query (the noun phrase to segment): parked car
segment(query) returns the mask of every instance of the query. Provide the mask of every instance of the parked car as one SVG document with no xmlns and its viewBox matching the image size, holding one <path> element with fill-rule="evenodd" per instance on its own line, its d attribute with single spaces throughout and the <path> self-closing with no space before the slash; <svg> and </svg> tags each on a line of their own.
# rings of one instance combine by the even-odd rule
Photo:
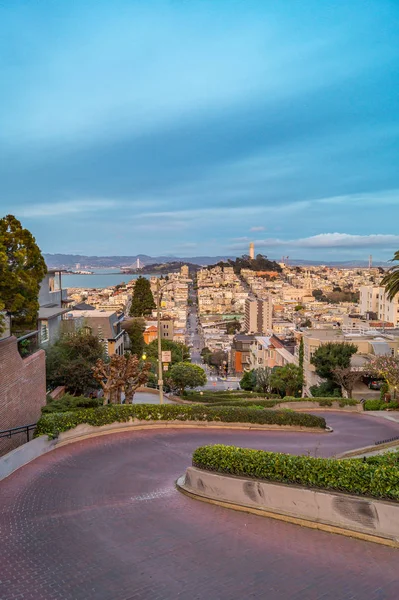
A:
<svg viewBox="0 0 399 600">
<path fill-rule="evenodd" d="M 382 381 L 376 380 L 372 380 L 368 385 L 369 389 L 378 390 L 380 390 L 384 382 Z"/>
</svg>

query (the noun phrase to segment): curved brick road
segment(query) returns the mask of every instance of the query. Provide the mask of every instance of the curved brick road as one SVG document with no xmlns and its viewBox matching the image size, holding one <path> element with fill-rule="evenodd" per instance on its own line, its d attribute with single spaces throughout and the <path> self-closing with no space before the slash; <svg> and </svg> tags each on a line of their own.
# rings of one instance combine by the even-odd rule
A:
<svg viewBox="0 0 399 600">
<path fill-rule="evenodd" d="M 173 430 L 124 433 L 86 440 L 57 450 L 24 467 L 0 484 L 1 511 L 0 522 L 0 597 L 4 600 L 56 600 L 155 600 L 159 599 L 242 600 L 251 599 L 330 600 L 396 600 L 399 592 L 398 566 L 399 552 L 389 548 L 213 506 L 190 499 L 175 490 L 174 482 L 189 463 L 192 450 L 200 444 L 217 442 L 301 453 L 309 452 L 328 455 L 399 434 L 399 424 L 364 416 L 331 414 L 326 417 L 335 430 L 333 434 L 324 435 L 275 432 L 231 432 L 224 430 Z"/>
</svg>

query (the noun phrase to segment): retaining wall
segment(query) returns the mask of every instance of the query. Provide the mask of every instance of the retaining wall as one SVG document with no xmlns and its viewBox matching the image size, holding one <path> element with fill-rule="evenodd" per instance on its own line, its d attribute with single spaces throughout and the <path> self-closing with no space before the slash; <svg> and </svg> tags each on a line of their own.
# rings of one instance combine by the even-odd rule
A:
<svg viewBox="0 0 399 600">
<path fill-rule="evenodd" d="M 281 484 L 241 477 L 237 477 L 211 472 L 193 467 L 189 467 L 185 475 L 178 480 L 177 485 L 181 490 L 201 499 L 232 508 L 245 510 L 311 527 L 348 535 L 399 547 L 399 504 L 344 494 Z"/>
</svg>

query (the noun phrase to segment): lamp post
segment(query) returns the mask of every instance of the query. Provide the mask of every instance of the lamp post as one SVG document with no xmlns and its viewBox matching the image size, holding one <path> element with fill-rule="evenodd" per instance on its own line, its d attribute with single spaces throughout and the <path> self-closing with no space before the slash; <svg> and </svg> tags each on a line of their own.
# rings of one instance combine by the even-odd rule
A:
<svg viewBox="0 0 399 600">
<path fill-rule="evenodd" d="M 156 297 L 157 315 L 157 327 L 158 349 L 158 375 L 159 397 L 159 403 L 163 405 L 163 382 L 162 359 L 161 331 L 160 314 L 160 282 L 158 278 L 156 283 L 157 291 Z"/>
<path fill-rule="evenodd" d="M 156 284 L 156 298 L 157 320 L 157 327 L 158 349 L 158 375 L 159 397 L 159 403 L 163 405 L 163 375 L 162 356 L 161 333 L 161 317 L 160 313 L 161 293 L 161 286 L 159 278 L 158 277 Z M 173 283 L 173 281 L 169 281 L 164 284 L 162 288 L 165 288 L 169 283 Z"/>
</svg>

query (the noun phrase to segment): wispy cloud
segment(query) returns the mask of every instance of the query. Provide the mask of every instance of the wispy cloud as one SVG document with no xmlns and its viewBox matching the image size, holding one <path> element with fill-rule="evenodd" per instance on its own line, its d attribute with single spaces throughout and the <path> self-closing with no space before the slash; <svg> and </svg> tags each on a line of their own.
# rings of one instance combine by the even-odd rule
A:
<svg viewBox="0 0 399 600">
<path fill-rule="evenodd" d="M 92 199 L 88 200 L 78 200 L 53 203 L 41 203 L 22 206 L 18 206 L 13 209 L 14 214 L 18 217 L 33 218 L 39 218 L 57 216 L 70 215 L 108 209 L 117 206 L 117 202 L 112 200 L 98 199 Z"/>
<path fill-rule="evenodd" d="M 286 239 L 272 238 L 255 241 L 256 247 L 266 248 L 283 247 L 301 248 L 306 249 L 351 248 L 370 248 L 374 247 L 385 248 L 396 248 L 399 244 L 399 235 L 386 235 L 382 234 L 360 235 L 355 235 L 343 233 L 325 233 L 305 238 L 293 239 Z M 234 244 L 230 248 L 239 249 L 243 248 L 243 244 Z"/>
<path fill-rule="evenodd" d="M 250 230 L 252 232 L 257 232 L 264 231 L 265 229 L 265 227 L 261 226 L 253 226 L 255 227 L 251 227 Z"/>
</svg>

